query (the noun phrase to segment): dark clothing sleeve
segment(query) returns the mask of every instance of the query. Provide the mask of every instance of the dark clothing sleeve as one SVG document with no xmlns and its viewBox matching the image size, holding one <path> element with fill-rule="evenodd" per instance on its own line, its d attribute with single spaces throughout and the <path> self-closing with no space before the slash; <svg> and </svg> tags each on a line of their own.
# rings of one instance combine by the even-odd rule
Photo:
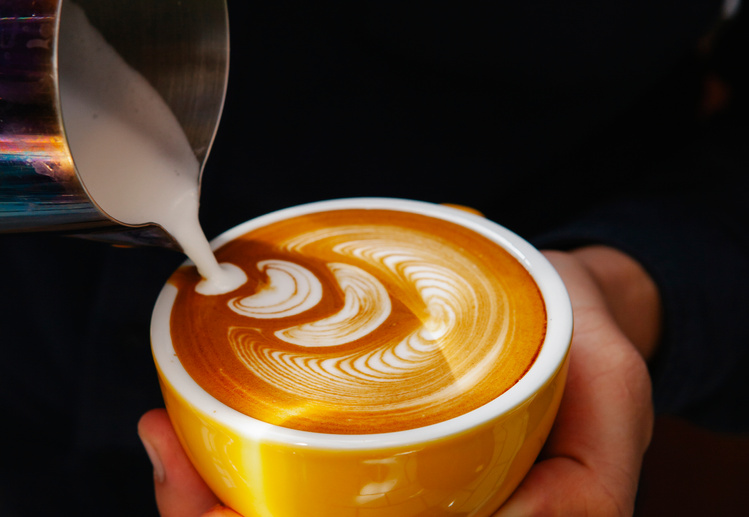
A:
<svg viewBox="0 0 749 517">
<path fill-rule="evenodd" d="M 672 177 L 684 179 L 660 196 L 620 200 L 594 209 L 570 223 L 546 233 L 535 240 L 537 246 L 566 249 L 592 244 L 609 245 L 628 253 L 644 266 L 659 287 L 664 313 L 661 343 L 651 365 L 656 412 L 681 415 L 705 426 L 720 430 L 749 431 L 749 326 L 747 320 L 749 313 L 749 172 L 749 156 L 743 144 L 748 136 L 740 121 L 718 126 L 693 149 L 680 149 L 676 155 L 658 163 L 656 167 L 673 169 Z"/>
</svg>

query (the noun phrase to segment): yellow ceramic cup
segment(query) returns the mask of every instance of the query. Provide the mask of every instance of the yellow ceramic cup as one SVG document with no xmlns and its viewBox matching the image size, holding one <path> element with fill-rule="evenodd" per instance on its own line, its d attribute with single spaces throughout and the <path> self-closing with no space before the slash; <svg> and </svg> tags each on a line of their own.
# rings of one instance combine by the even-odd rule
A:
<svg viewBox="0 0 749 517">
<path fill-rule="evenodd" d="M 213 241 L 215 248 L 264 222 L 308 212 L 336 208 L 393 208 L 418 212 L 463 224 L 498 242 L 524 264 L 537 282 L 546 304 L 548 324 L 545 340 L 534 364 L 516 385 L 489 403 L 464 415 L 422 428 L 396 432 L 365 435 L 339 435 L 305 432 L 274 426 L 241 414 L 216 400 L 193 381 L 175 355 L 168 326 L 177 288 L 167 283 L 157 301 L 152 320 L 153 352 L 167 409 L 184 448 L 201 476 L 224 503 L 247 517 L 389 517 L 488 516 L 505 501 L 530 469 L 550 430 L 557 411 L 565 383 L 572 328 L 572 314 L 566 290 L 555 270 L 536 249 L 514 234 L 484 218 L 449 207 L 401 200 L 375 199 L 352 199 L 315 203 L 277 212 L 238 226 Z"/>
</svg>

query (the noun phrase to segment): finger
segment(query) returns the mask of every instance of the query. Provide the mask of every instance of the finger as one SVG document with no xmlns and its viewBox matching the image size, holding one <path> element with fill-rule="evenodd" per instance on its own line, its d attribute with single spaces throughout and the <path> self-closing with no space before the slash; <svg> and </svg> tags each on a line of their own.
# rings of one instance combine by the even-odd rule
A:
<svg viewBox="0 0 749 517">
<path fill-rule="evenodd" d="M 154 482 L 157 505 L 162 517 L 197 517 L 209 511 L 217 512 L 215 508 L 219 501 L 202 480 L 190 462 L 179 442 L 165 410 L 157 409 L 144 414 L 138 425 L 138 433 L 154 466 Z M 214 517 L 232 514 L 208 513 Z"/>
<path fill-rule="evenodd" d="M 242 517 L 238 513 L 222 505 L 216 505 L 203 515 L 202 517 Z"/>
<path fill-rule="evenodd" d="M 556 257 L 555 264 L 570 291 L 576 321 L 567 384 L 556 422 L 542 455 L 543 460 L 536 464 L 505 506 L 494 515 L 498 517 L 574 515 L 620 516 L 632 514 L 641 460 L 649 441 L 652 428 L 652 408 L 649 379 L 646 366 L 641 356 L 602 307 L 600 294 L 584 271 Z"/>
<path fill-rule="evenodd" d="M 496 517 L 562 516 L 567 517 L 594 515 L 599 516 L 627 516 L 632 515 L 641 460 L 647 441 L 647 422 L 639 424 L 637 412 L 610 402 L 617 397 L 605 393 L 612 390 L 604 386 L 592 389 L 586 394 L 574 389 L 568 391 L 574 395 L 563 402 L 558 420 L 542 454 L 542 460 L 535 464 L 525 479 Z M 605 408 L 595 407 L 600 403 L 609 402 Z M 641 424 L 646 430 L 637 436 Z"/>
<path fill-rule="evenodd" d="M 643 357 L 624 334 L 608 312 L 596 284 L 587 272 L 574 261 L 553 257 L 553 263 L 562 276 L 570 294 L 575 320 L 575 328 L 571 347 L 569 371 L 565 392 L 553 432 L 546 450 L 552 455 L 582 458 L 599 459 L 603 462 L 635 457 L 642 454 L 648 446 L 652 432 L 653 418 L 650 377 Z"/>
</svg>

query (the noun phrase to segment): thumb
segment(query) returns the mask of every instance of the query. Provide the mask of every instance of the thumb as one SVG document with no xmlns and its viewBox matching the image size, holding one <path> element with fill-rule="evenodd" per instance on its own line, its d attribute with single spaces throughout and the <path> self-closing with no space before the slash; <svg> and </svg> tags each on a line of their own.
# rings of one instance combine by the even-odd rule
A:
<svg viewBox="0 0 749 517">
<path fill-rule="evenodd" d="M 138 432 L 145 449 L 154 467 L 154 483 L 157 506 L 162 517 L 197 517 L 205 514 L 210 517 L 229 516 L 238 516 L 238 514 L 219 505 L 219 501 L 200 477 L 189 460 L 177 438 L 165 409 L 154 409 L 142 416 L 138 424 Z"/>
</svg>

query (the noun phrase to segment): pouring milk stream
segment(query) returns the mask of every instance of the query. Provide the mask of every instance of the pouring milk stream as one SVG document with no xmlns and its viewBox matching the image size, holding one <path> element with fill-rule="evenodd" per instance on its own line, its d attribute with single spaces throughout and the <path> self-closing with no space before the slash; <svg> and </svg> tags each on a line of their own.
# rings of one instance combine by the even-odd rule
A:
<svg viewBox="0 0 749 517">
<path fill-rule="evenodd" d="M 246 281 L 245 273 L 231 264 L 217 262 L 198 220 L 200 165 L 177 119 L 158 93 L 142 75 L 128 65 L 89 22 L 81 8 L 72 2 L 63 2 L 62 7 L 59 55 L 61 104 L 69 145 L 81 178 L 90 195 L 111 217 L 128 224 L 157 223 L 173 237 L 196 266 L 204 281 L 196 288 L 203 294 L 218 294 L 231 291 Z"/>
</svg>

